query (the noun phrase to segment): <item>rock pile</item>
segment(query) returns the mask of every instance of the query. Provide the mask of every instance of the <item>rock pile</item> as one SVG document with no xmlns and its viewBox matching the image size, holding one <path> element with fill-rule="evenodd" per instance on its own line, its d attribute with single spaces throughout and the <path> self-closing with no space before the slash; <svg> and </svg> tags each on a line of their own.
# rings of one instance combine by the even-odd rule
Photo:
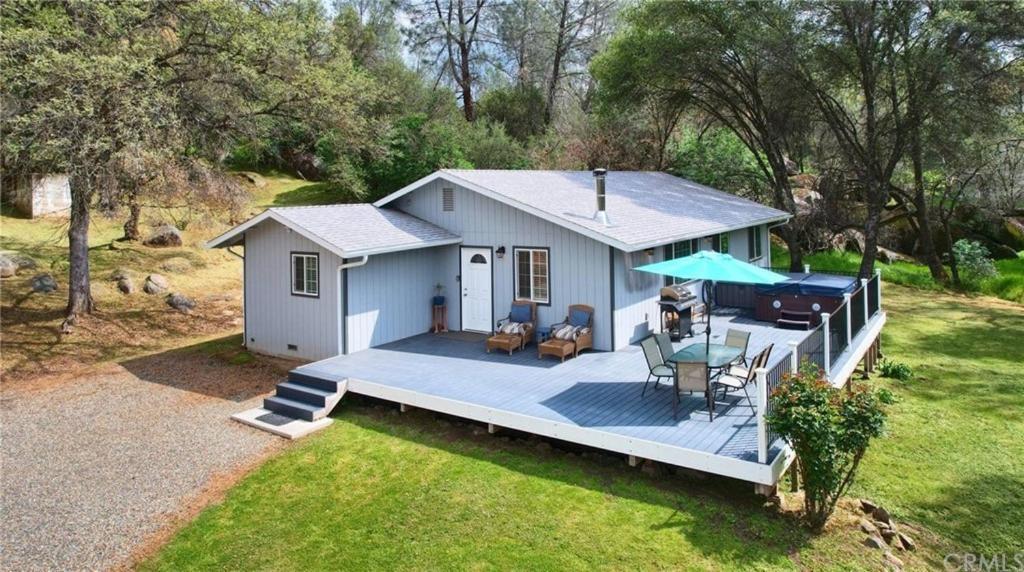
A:
<svg viewBox="0 0 1024 572">
<path fill-rule="evenodd" d="M 908 535 L 899 529 L 889 513 L 886 509 L 867 499 L 861 499 L 859 503 L 861 510 L 865 515 L 858 522 L 859 529 L 865 534 L 864 544 L 870 548 L 884 551 L 884 562 L 887 568 L 897 570 L 902 570 L 903 564 L 901 560 L 893 554 L 892 549 L 899 551 L 912 551 L 916 549 L 916 545 Z"/>
</svg>

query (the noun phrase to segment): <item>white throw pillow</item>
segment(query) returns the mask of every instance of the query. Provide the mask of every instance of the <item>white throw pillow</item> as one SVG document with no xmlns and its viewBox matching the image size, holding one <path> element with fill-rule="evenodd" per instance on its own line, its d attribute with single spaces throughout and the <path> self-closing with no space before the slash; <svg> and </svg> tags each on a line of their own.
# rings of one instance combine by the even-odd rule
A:
<svg viewBox="0 0 1024 572">
<path fill-rule="evenodd" d="M 522 335 L 524 329 L 522 324 L 517 322 L 508 322 L 502 326 L 499 333 Z"/>
</svg>

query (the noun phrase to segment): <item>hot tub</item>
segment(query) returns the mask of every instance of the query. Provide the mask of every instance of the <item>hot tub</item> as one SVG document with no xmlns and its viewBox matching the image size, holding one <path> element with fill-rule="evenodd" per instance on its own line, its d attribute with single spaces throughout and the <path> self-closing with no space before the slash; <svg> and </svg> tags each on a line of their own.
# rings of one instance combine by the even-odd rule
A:
<svg viewBox="0 0 1024 572">
<path fill-rule="evenodd" d="M 757 320 L 773 322 L 779 319 L 782 310 L 812 313 L 812 325 L 820 324 L 820 312 L 831 313 L 841 305 L 845 293 L 853 293 L 857 287 L 857 278 L 829 274 L 805 273 L 787 273 L 788 280 L 772 285 L 761 285 L 756 287 L 755 316 Z"/>
</svg>

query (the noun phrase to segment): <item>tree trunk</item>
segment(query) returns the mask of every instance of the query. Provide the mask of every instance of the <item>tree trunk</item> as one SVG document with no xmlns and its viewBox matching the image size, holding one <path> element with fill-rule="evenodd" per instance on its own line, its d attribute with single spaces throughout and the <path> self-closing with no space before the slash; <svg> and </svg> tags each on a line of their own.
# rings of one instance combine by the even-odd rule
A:
<svg viewBox="0 0 1024 572">
<path fill-rule="evenodd" d="M 803 272 L 802 247 L 796 229 L 792 224 L 787 224 L 780 234 L 785 241 L 790 254 L 790 272 Z"/>
<path fill-rule="evenodd" d="M 470 50 L 463 39 L 459 46 L 460 58 L 460 86 L 462 89 L 462 95 L 464 114 L 466 120 L 471 122 L 475 120 L 475 106 L 472 88 L 472 76 L 469 58 L 470 58 Z"/>
<path fill-rule="evenodd" d="M 918 223 L 919 243 L 922 255 L 929 268 L 932 278 L 938 282 L 945 282 L 948 278 L 936 250 L 931 229 L 930 214 L 924 187 L 922 150 L 920 138 L 920 128 L 919 123 L 911 129 L 911 138 L 910 147 L 914 179 L 914 199 L 915 217 Z"/>
<path fill-rule="evenodd" d="M 71 202 L 69 232 L 69 260 L 68 301 L 64 321 L 61 328 L 63 333 L 69 333 L 78 315 L 92 313 L 94 306 L 91 290 L 89 271 L 89 256 L 88 235 L 90 219 L 90 204 L 93 190 L 91 182 L 86 175 L 74 174 L 70 177 Z"/>
<path fill-rule="evenodd" d="M 130 192 L 128 202 L 129 216 L 123 227 L 124 231 L 123 240 L 134 242 L 141 240 L 141 234 L 139 230 L 139 223 L 142 207 L 138 200 L 138 191 L 134 190 Z"/>
<path fill-rule="evenodd" d="M 943 223 L 943 227 L 948 247 L 948 252 L 951 276 L 953 284 L 958 288 L 962 286 L 958 269 L 958 262 L 953 247 L 951 226 L 948 220 L 944 220 Z"/>
<path fill-rule="evenodd" d="M 868 190 L 868 195 L 867 214 L 864 225 L 864 237 L 865 241 L 862 262 L 859 271 L 859 277 L 869 279 L 873 276 L 874 270 L 874 266 L 877 255 L 878 243 L 882 206 L 877 198 L 879 191 L 877 188 Z"/>
<path fill-rule="evenodd" d="M 555 47 L 553 55 L 552 72 L 548 82 L 545 108 L 544 113 L 544 125 L 550 125 L 553 117 L 553 108 L 559 80 L 563 56 L 566 31 L 566 26 L 569 9 L 569 0 L 563 0 L 562 5 Z"/>
</svg>

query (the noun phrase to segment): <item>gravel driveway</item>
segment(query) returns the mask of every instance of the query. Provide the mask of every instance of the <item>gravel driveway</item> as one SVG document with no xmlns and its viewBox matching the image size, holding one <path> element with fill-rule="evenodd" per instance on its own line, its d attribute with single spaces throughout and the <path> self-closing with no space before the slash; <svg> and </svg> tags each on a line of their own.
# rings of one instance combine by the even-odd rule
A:
<svg viewBox="0 0 1024 572">
<path fill-rule="evenodd" d="M 107 365 L 83 375 L 41 379 L 1 389 L 0 402 L 0 570 L 94 570 L 128 565 L 144 543 L 150 543 L 173 522 L 207 501 L 256 462 L 283 444 L 281 439 L 231 421 L 228 415 L 259 404 L 262 395 L 271 391 L 281 372 L 279 365 L 257 362 L 237 366 L 199 352 L 184 350 Z"/>
</svg>

